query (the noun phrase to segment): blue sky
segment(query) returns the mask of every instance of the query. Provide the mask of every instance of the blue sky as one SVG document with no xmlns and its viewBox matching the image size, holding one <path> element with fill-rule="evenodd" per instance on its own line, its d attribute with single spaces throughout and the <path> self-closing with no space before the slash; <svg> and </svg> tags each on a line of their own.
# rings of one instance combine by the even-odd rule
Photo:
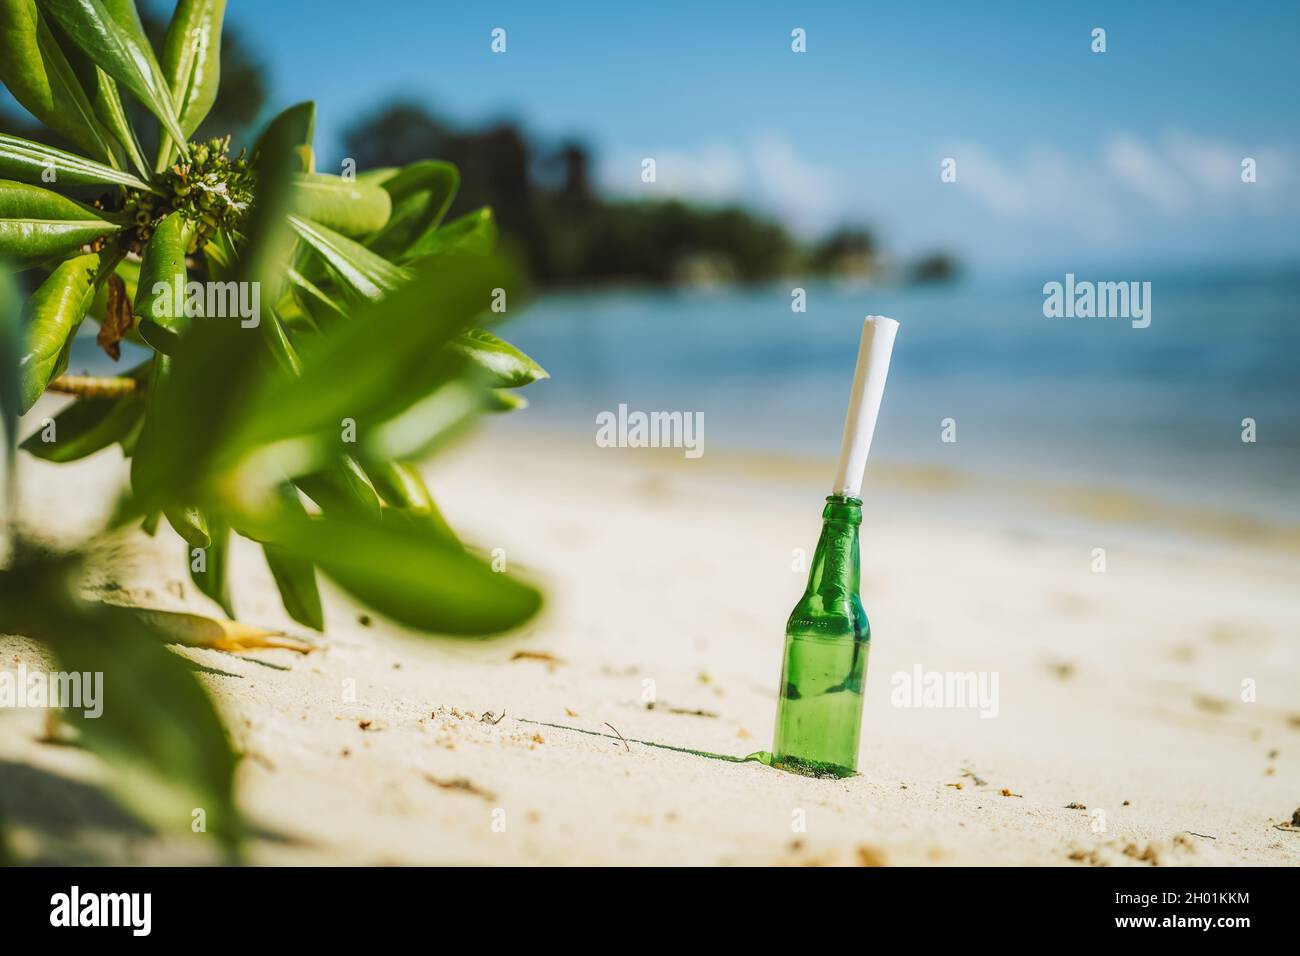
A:
<svg viewBox="0 0 1300 956">
<path fill-rule="evenodd" d="M 273 102 L 280 105 L 311 97 L 319 103 L 318 154 L 322 170 L 340 160 L 339 133 L 355 116 L 392 95 L 412 96 L 465 123 L 512 117 L 545 143 L 576 135 L 595 152 L 597 181 L 610 193 L 745 201 L 810 236 L 842 222 L 871 224 L 899 255 L 943 245 L 988 270 L 1028 265 L 1083 269 L 1090 263 L 1256 262 L 1300 258 L 1300 57 L 1300 2 L 1278 2 L 822 3 L 440 3 L 427 0 L 231 0 L 228 17 L 262 53 L 271 70 Z M 656 158 L 659 182 L 639 181 L 641 158 Z M 1258 182 L 1241 183 L 1242 158 L 1256 159 Z M 939 182 L 944 157 L 957 160 L 957 182 Z M 506 29 L 506 54 L 490 52 L 490 32 Z M 1106 29 L 1107 52 L 1090 51 L 1092 28 Z M 807 53 L 792 53 L 790 32 L 806 29 Z"/>
</svg>

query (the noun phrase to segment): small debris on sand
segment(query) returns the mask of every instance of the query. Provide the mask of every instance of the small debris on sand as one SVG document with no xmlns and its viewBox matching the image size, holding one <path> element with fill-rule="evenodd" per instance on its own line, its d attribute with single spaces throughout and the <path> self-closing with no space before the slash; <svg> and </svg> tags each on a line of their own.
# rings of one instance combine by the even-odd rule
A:
<svg viewBox="0 0 1300 956">
<path fill-rule="evenodd" d="M 1069 662 L 1057 661 L 1052 662 L 1047 665 L 1049 672 L 1058 679 L 1063 680 L 1068 680 L 1075 675 L 1075 665 Z"/>
<path fill-rule="evenodd" d="M 669 713 L 679 715 L 696 716 L 710 718 L 719 718 L 718 713 L 701 709 L 694 709 L 671 706 L 665 706 L 664 710 Z"/>
<path fill-rule="evenodd" d="M 1006 788 L 1002 788 L 1000 792 L 1002 796 L 1007 797 L 1012 797 L 1023 798 L 1023 794 L 1013 793 L 1010 789 Z"/>
<path fill-rule="evenodd" d="M 427 772 L 423 777 L 430 783 L 442 789 L 459 791 L 488 800 L 495 800 L 495 794 L 478 786 L 467 778 L 461 777 L 442 779 Z"/>
<path fill-rule="evenodd" d="M 987 786 L 987 781 L 978 775 L 979 774 L 968 767 L 963 770 L 961 775 L 962 777 L 971 779 L 975 786 Z"/>
<path fill-rule="evenodd" d="M 858 845 L 856 851 L 858 865 L 865 867 L 882 867 L 887 865 L 883 856 L 878 850 L 864 845 Z"/>
<path fill-rule="evenodd" d="M 557 664 L 562 663 L 561 659 L 548 652 L 523 650 L 514 652 L 510 661 L 529 660 L 544 662 L 550 664 Z"/>
<path fill-rule="evenodd" d="M 1065 809 L 1081 810 L 1085 810 L 1087 809 L 1086 805 L 1079 803 L 1075 802 L 1071 802 L 1065 806 Z"/>
</svg>

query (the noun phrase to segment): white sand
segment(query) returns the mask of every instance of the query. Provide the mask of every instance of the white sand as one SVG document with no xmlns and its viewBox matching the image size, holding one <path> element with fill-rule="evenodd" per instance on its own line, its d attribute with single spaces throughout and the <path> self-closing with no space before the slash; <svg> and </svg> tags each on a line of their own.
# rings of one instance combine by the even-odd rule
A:
<svg viewBox="0 0 1300 956">
<path fill-rule="evenodd" d="M 1297 864 L 1300 833 L 1276 829 L 1300 804 L 1300 594 L 1293 532 L 1225 537 L 1206 516 L 1157 515 L 1163 523 L 1196 523 L 1194 535 L 1137 523 L 1122 499 L 1014 489 L 1005 495 L 938 475 L 870 466 L 863 534 L 863 597 L 874 629 L 859 777 L 824 781 L 530 724 L 523 718 L 738 756 L 770 747 L 784 622 L 805 581 L 792 567 L 792 549 L 813 550 L 830 462 L 811 467 L 712 452 L 692 462 L 677 453 L 569 447 L 538 437 L 521 444 L 496 433 L 431 464 L 428 480 L 453 524 L 482 549 L 505 548 L 512 567 L 533 574 L 549 594 L 544 615 L 518 635 L 484 642 L 421 638 L 382 622 L 361 627 L 356 606 L 330 589 L 325 649 L 305 657 L 286 651 L 182 652 L 216 672 L 202 677 L 226 715 L 241 752 L 240 799 L 257 831 L 249 856 L 256 863 L 795 864 Z M 17 853 L 32 859 L 107 862 L 185 862 L 213 858 L 204 837 L 152 835 L 128 824 L 93 788 L 103 769 L 78 749 L 41 742 L 43 721 L 31 712 L 0 713 L 0 793 Z M 23 461 L 27 521 L 47 537 L 70 541 L 105 511 L 123 463 L 114 449 L 74 466 Z M 218 613 L 184 580 L 180 541 L 164 528 L 153 541 L 135 531 L 97 550 L 98 579 L 122 582 L 122 596 L 143 604 Z M 892 673 L 925 670 L 997 672 L 999 713 L 987 720 L 971 709 L 907 709 L 890 706 Z M 240 618 L 250 624 L 287 625 L 257 549 L 237 550 L 233 579 Z M 27 641 L 0 637 L 1 666 L 39 660 Z M 1106 573 L 1092 572 L 1093 548 L 1107 548 Z M 1241 702 L 1242 680 L 1257 681 L 1257 702 Z M 346 679 L 355 680 L 357 702 L 343 700 Z M 486 711 L 508 715 L 494 726 L 479 719 Z"/>
</svg>

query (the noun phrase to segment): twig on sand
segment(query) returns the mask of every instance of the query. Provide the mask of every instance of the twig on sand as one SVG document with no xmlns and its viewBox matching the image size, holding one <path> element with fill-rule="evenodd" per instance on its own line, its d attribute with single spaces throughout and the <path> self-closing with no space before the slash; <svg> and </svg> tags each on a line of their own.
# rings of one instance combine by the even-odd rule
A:
<svg viewBox="0 0 1300 956">
<path fill-rule="evenodd" d="M 515 652 L 510 659 L 511 661 L 528 660 L 538 661 L 550 664 L 556 664 L 563 663 L 560 658 L 548 652 L 542 651 L 521 650 Z"/>
<path fill-rule="evenodd" d="M 1217 837 L 1209 835 L 1193 832 L 1195 831 L 1186 831 L 1189 835 L 1206 839 L 1217 840 Z"/>
<path fill-rule="evenodd" d="M 630 747 L 627 741 L 619 731 L 611 723 L 606 722 L 603 724 L 613 730 L 623 744 L 626 750 L 630 753 Z"/>
<path fill-rule="evenodd" d="M 504 707 L 500 716 L 496 716 L 493 711 L 486 711 L 480 718 L 480 722 L 485 722 L 494 726 L 500 723 L 506 715 Z"/>
<path fill-rule="evenodd" d="M 487 800 L 495 799 L 495 794 L 475 784 L 467 778 L 461 777 L 446 779 L 439 778 L 430 773 L 425 772 L 424 776 L 426 781 L 442 789 L 458 791 Z"/>
<path fill-rule="evenodd" d="M 757 762 L 769 767 L 773 764 L 771 752 L 759 751 L 743 756 L 721 754 L 636 738 L 630 738 L 640 745 L 710 759 L 734 763 L 744 763 Z M 543 721 L 538 721 L 527 718 L 515 718 L 521 723 L 554 728 L 560 730 L 614 740 L 615 737 L 600 731 Z M 628 740 L 615 730 L 618 739 Z M 612 725 L 604 724 L 612 729 Z"/>
</svg>

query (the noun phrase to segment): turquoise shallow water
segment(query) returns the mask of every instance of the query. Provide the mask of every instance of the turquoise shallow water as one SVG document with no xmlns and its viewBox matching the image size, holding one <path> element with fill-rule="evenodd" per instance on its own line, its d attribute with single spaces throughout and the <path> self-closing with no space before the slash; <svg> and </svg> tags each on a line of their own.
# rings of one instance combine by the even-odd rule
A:
<svg viewBox="0 0 1300 956">
<path fill-rule="evenodd" d="M 1136 330 L 1126 318 L 1050 319 L 1043 316 L 1043 283 L 1064 275 L 964 282 L 941 288 L 879 288 L 807 285 L 807 313 L 790 311 L 790 283 L 757 289 L 706 291 L 619 291 L 554 295 L 537 302 L 504 333 L 543 362 L 554 378 L 528 390 L 533 408 L 499 427 L 548 428 L 594 442 L 596 414 L 624 403 L 633 409 L 704 412 L 706 448 L 757 450 L 832 458 L 836 454 L 862 317 L 872 313 L 891 315 L 901 324 L 873 454 L 883 461 L 946 465 L 964 471 L 1122 488 L 1178 503 L 1201 504 L 1273 517 L 1300 518 L 1300 271 L 1152 274 L 1152 322 Z M 1242 420 L 1257 420 L 1257 443 L 1241 442 Z M 940 441 L 944 418 L 956 420 L 956 443 Z"/>
<path fill-rule="evenodd" d="M 499 429 L 546 429 L 579 441 L 595 441 L 597 413 L 619 407 L 704 413 L 704 448 L 760 451 L 835 458 L 863 315 L 888 314 L 901 323 L 872 460 L 940 465 L 975 474 L 1005 475 L 1125 489 L 1175 503 L 1201 504 L 1269 517 L 1300 519 L 1300 270 L 1251 273 L 1153 273 L 1151 327 L 1135 330 L 1127 320 L 1044 318 L 1042 284 L 1064 276 L 1048 274 L 930 288 L 878 288 L 807 284 L 807 313 L 790 311 L 790 283 L 741 290 L 630 290 L 548 295 L 501 331 L 547 366 L 553 378 L 529 388 L 530 410 L 494 421 Z M 78 339 L 71 370 L 111 368 L 91 334 Z M 1248 416 L 1257 420 L 1258 442 L 1243 444 L 1240 422 Z M 941 442 L 941 422 L 955 419 L 957 442 Z M 127 349 L 120 368 L 139 360 Z"/>
</svg>

